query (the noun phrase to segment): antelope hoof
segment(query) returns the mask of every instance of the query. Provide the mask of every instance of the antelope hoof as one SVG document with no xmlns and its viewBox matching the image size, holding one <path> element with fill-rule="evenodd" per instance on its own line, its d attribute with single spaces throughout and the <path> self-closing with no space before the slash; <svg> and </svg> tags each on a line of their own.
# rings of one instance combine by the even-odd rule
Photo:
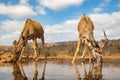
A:
<svg viewBox="0 0 120 80">
<path fill-rule="evenodd" d="M 37 61 L 38 61 L 38 59 L 37 55 L 34 55 L 34 60 Z"/>
<path fill-rule="evenodd" d="M 35 61 L 38 61 L 38 59 L 36 55 L 34 58 Z"/>
<path fill-rule="evenodd" d="M 73 59 L 72 62 L 73 63 L 74 63 Z"/>
</svg>

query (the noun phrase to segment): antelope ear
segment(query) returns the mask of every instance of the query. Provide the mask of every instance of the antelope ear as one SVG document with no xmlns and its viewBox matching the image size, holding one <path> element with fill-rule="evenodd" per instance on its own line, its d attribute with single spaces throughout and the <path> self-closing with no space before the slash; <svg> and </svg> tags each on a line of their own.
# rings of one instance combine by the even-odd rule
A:
<svg viewBox="0 0 120 80">
<path fill-rule="evenodd" d="M 17 45 L 17 41 L 15 39 L 13 42 L 13 45 Z"/>
<path fill-rule="evenodd" d="M 89 40 L 90 39 L 85 39 L 85 44 L 86 44 L 90 47 L 96 47 L 97 46 L 97 42 Z"/>
<path fill-rule="evenodd" d="M 92 46 L 92 44 L 90 40 L 89 39 L 85 39 L 85 44 L 89 45 L 87 46 Z"/>
</svg>

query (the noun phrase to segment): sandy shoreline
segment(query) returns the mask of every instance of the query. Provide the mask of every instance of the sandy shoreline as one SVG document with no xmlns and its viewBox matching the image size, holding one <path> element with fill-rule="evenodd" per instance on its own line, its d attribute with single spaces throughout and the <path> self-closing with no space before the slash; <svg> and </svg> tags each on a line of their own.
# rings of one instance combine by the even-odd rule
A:
<svg viewBox="0 0 120 80">
<path fill-rule="evenodd" d="M 62 60 L 71 62 L 73 58 L 73 56 L 64 55 L 62 56 L 49 56 L 47 57 L 47 61 L 50 61 L 55 62 L 56 60 L 60 60 L 61 61 Z M 120 59 L 120 55 L 109 55 L 111 56 L 106 55 L 108 56 L 103 56 L 103 61 L 119 61 Z M 34 62 L 33 56 L 28 56 L 30 57 L 23 56 L 22 59 L 22 63 L 29 63 Z M 0 66 L 10 66 L 13 64 L 10 62 L 1 62 L 0 60 Z M 38 60 L 41 61 L 45 59 L 45 56 L 43 55 L 39 55 Z M 82 60 L 81 57 L 82 56 L 77 56 L 75 62 L 77 62 Z M 86 55 L 85 60 L 88 60 L 90 58 L 87 56 Z"/>
<path fill-rule="evenodd" d="M 63 60 L 71 60 L 72 62 L 73 56 L 67 55 L 58 55 L 54 56 L 50 55 L 52 56 L 47 56 L 47 60 L 53 60 L 54 62 L 54 59 Z M 12 54 L 9 53 L 2 55 L 0 61 L 0 63 L 11 63 L 12 62 L 11 55 Z M 105 55 L 101 58 L 103 58 L 103 60 L 120 60 L 120 55 Z M 22 61 L 25 62 L 29 62 L 29 60 L 34 60 L 34 56 L 32 55 L 25 55 L 27 56 L 23 55 L 22 57 Z M 44 60 L 45 58 L 45 56 L 43 55 L 39 55 L 38 58 L 38 60 Z M 81 60 L 81 56 L 79 54 L 76 58 L 76 60 Z M 86 55 L 84 59 L 86 59 L 86 60 L 90 58 Z M 82 60 L 83 60 L 83 59 L 82 58 Z"/>
<path fill-rule="evenodd" d="M 72 61 L 73 57 L 74 56 L 66 56 L 62 55 L 64 56 L 48 56 L 47 59 L 71 59 Z M 103 57 L 102 56 L 103 60 L 109 60 L 107 59 L 112 60 L 120 60 L 120 56 L 114 55 L 110 56 L 104 56 Z M 39 59 L 44 59 L 44 56 L 39 56 L 38 60 Z M 77 56 L 76 59 L 81 59 L 81 56 Z M 88 55 L 87 57 L 86 55 L 85 59 L 89 59 Z"/>
</svg>

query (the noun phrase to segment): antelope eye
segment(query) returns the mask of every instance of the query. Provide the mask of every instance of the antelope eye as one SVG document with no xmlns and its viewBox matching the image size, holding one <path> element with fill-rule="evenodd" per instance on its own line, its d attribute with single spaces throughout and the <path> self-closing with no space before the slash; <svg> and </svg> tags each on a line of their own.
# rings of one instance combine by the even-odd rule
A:
<svg viewBox="0 0 120 80">
<path fill-rule="evenodd" d="M 95 52 L 98 52 L 96 49 Z"/>
</svg>

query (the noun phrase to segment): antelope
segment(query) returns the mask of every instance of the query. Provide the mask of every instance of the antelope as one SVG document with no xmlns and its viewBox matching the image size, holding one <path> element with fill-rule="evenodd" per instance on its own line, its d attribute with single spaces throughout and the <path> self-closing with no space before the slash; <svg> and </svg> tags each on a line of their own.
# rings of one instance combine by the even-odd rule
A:
<svg viewBox="0 0 120 80">
<path fill-rule="evenodd" d="M 95 62 L 89 61 L 88 66 L 88 68 L 86 67 L 85 62 L 81 62 L 84 73 L 84 80 L 102 80 L 103 76 L 102 75 L 102 65 L 103 67 L 102 63 L 103 62 L 101 62 L 97 64 L 93 63 Z"/>
<path fill-rule="evenodd" d="M 25 72 L 23 64 L 20 62 L 13 64 L 13 72 L 14 80 L 29 80 L 27 76 L 26 77 L 26 72 Z M 45 75 L 46 65 L 46 63 L 47 65 L 46 60 L 43 65 L 45 66 L 43 66 L 42 77 L 41 75 L 40 79 L 38 79 L 38 73 L 39 71 L 38 66 L 38 62 L 34 62 L 34 67 L 33 80 L 41 80 L 45 80 Z"/>
<path fill-rule="evenodd" d="M 84 78 L 82 79 L 87 80 L 102 80 L 103 76 L 102 78 L 102 65 L 103 67 L 102 63 L 103 62 L 101 62 L 97 64 L 96 65 L 93 61 L 89 61 L 87 68 L 84 60 L 83 62 L 82 60 L 81 64 L 84 74 Z M 72 63 L 73 65 L 74 70 L 76 74 L 77 80 L 81 80 L 81 75 L 78 68 L 77 69 L 77 65 L 74 63 Z"/>
<path fill-rule="evenodd" d="M 33 20 L 29 19 L 27 19 L 24 26 L 20 36 L 17 42 L 16 40 L 14 41 L 13 42 L 13 48 L 12 53 L 13 57 L 13 61 L 19 61 L 20 60 L 24 50 L 27 43 L 27 41 L 32 39 L 33 40 L 34 52 L 34 57 L 36 61 L 37 59 L 37 55 L 39 51 L 38 45 L 37 42 L 37 38 L 41 38 L 43 49 L 44 47 L 44 31 L 41 24 Z"/>
<path fill-rule="evenodd" d="M 14 78 L 14 80 L 28 80 L 28 79 L 24 70 L 23 65 L 19 62 L 14 64 L 13 65 L 13 73 L 12 71 Z"/>
<path fill-rule="evenodd" d="M 76 50 L 73 58 L 72 63 L 74 63 L 76 57 L 80 49 L 80 43 L 83 42 L 84 42 L 84 48 L 83 53 L 81 57 L 82 58 L 84 58 L 87 52 L 88 53 L 89 51 L 89 59 L 92 59 L 90 57 L 90 53 L 92 53 L 92 56 L 96 59 L 97 59 L 98 62 L 101 61 L 102 57 L 102 51 L 104 47 L 107 43 L 108 41 L 105 31 L 104 30 L 104 34 L 105 40 L 102 40 L 97 42 L 94 37 L 93 33 L 94 27 L 92 20 L 87 16 L 86 17 L 85 13 L 79 22 L 78 27 L 79 37 Z"/>
</svg>

